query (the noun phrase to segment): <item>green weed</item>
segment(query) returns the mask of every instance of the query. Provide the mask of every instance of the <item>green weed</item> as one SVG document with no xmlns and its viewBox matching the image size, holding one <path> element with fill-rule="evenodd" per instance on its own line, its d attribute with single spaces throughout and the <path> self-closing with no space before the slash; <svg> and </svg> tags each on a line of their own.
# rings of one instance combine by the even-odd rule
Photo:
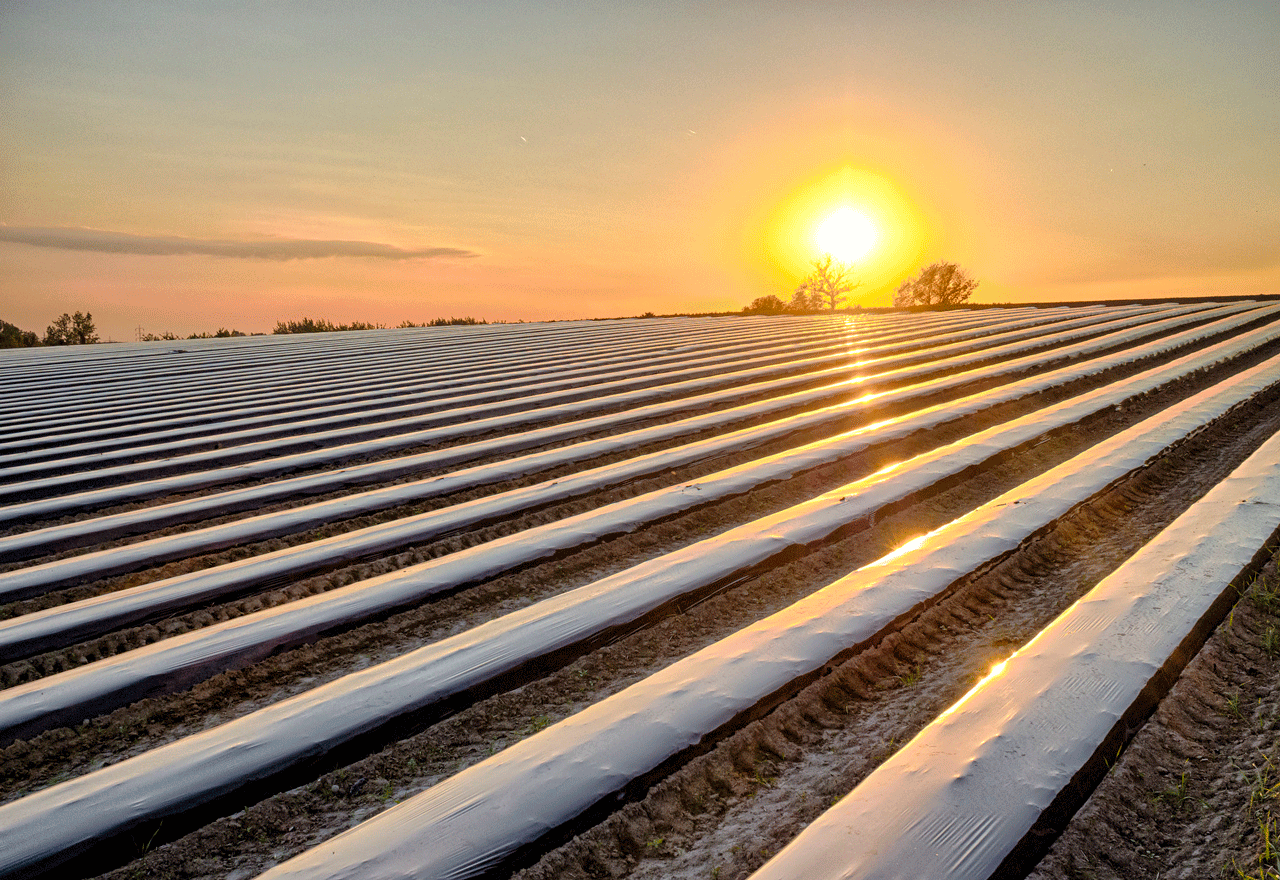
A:
<svg viewBox="0 0 1280 880">
<path fill-rule="evenodd" d="M 1194 803 L 1198 800 L 1189 794 L 1189 786 L 1188 773 L 1183 771 L 1177 782 L 1154 796 L 1153 801 L 1166 803 L 1176 814 L 1190 803 Z"/>
<path fill-rule="evenodd" d="M 761 770 L 757 769 L 755 772 L 753 780 L 758 787 L 766 788 L 770 788 L 777 782 L 775 777 L 766 776 L 762 774 Z"/>
<path fill-rule="evenodd" d="M 1238 866 L 1233 857 L 1232 866 L 1240 880 L 1280 880 L 1280 852 L 1275 848 L 1280 837 L 1277 833 L 1276 821 L 1268 810 L 1265 816 L 1258 816 L 1258 823 L 1260 848 L 1256 863 L 1257 870 L 1247 872 Z"/>
<path fill-rule="evenodd" d="M 1264 576 L 1259 576 L 1253 583 L 1249 591 L 1250 598 L 1258 609 L 1269 614 L 1276 613 L 1280 608 L 1280 582 L 1276 582 Z"/>
</svg>

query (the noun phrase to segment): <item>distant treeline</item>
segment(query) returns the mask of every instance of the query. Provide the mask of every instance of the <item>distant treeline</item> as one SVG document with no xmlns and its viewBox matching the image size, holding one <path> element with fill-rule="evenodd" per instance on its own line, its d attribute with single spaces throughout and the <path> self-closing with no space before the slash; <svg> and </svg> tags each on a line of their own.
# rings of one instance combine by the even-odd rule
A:
<svg viewBox="0 0 1280 880">
<path fill-rule="evenodd" d="M 65 313 L 60 316 L 47 328 L 43 340 L 34 331 L 26 331 L 6 321 L 0 320 L 0 348 L 88 344 L 100 342 L 90 313 L 77 312 L 73 315 Z"/>
<path fill-rule="evenodd" d="M 64 314 L 51 324 L 43 338 L 33 331 L 28 331 L 4 320 L 0 320 L 0 348 L 6 348 L 95 343 L 99 341 L 91 315 L 78 312 L 73 315 Z M 388 329 L 386 324 L 364 322 L 336 323 L 323 319 L 303 318 L 298 320 L 278 321 L 273 334 L 288 334 Z M 169 331 L 157 332 L 139 332 L 138 341 L 173 341 L 185 339 L 229 338 L 267 334 L 257 333 L 250 334 L 236 329 L 219 328 L 215 333 L 201 332 L 183 336 Z M 402 321 L 396 328 L 414 328 L 463 325 L 486 325 L 489 321 L 468 317 L 436 318 L 424 323 Z"/>
<path fill-rule="evenodd" d="M 203 332 L 199 333 L 193 333 L 185 337 L 168 331 L 160 333 L 142 333 L 139 337 L 139 341 L 169 341 L 183 339 L 221 338 L 244 337 L 250 335 L 238 330 L 229 330 L 225 328 L 221 328 L 214 333 Z M 252 334 L 256 335 L 266 335 L 264 334 Z"/>
<path fill-rule="evenodd" d="M 279 321 L 273 331 L 274 334 L 288 334 L 349 331 L 387 329 L 387 325 L 379 323 L 355 322 L 344 324 L 337 324 L 324 319 L 314 319 L 306 317 L 298 320 Z M 437 318 L 425 323 L 417 323 L 410 321 L 402 321 L 396 328 L 416 328 L 432 326 L 471 325 L 481 325 L 489 322 L 470 317 L 452 318 Z"/>
</svg>

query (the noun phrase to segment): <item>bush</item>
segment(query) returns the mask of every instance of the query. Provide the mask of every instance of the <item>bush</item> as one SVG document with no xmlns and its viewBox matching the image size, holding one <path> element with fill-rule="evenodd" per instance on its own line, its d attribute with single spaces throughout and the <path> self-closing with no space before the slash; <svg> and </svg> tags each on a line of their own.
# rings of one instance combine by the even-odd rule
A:
<svg viewBox="0 0 1280 880">
<path fill-rule="evenodd" d="M 41 344 L 38 335 L 32 331 L 25 331 L 13 324 L 0 320 L 0 348 L 33 347 Z"/>
<path fill-rule="evenodd" d="M 417 323 L 406 320 L 397 325 L 398 328 L 419 328 L 431 326 L 479 325 L 486 325 L 489 323 L 484 320 L 478 320 L 472 317 L 468 317 L 458 318 L 454 317 L 446 318 L 436 318 L 426 323 Z"/>
<path fill-rule="evenodd" d="M 787 305 L 775 294 L 755 298 L 750 305 L 743 308 L 743 312 L 749 314 L 781 314 L 787 312 Z"/>
<path fill-rule="evenodd" d="M 274 334 L 289 334 L 386 329 L 385 325 L 365 322 L 354 322 L 347 324 L 336 324 L 324 319 L 312 319 L 307 316 L 299 320 L 279 321 L 273 331 Z"/>
</svg>

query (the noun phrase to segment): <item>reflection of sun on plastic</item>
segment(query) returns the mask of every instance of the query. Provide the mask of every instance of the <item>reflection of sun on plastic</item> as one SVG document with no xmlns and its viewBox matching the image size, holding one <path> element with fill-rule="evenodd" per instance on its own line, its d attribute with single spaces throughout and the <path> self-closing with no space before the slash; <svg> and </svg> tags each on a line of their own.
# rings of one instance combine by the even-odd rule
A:
<svg viewBox="0 0 1280 880">
<path fill-rule="evenodd" d="M 876 228 L 867 216 L 847 206 L 836 209 L 820 221 L 814 232 L 814 240 L 820 253 L 829 254 L 840 262 L 851 263 L 864 257 L 875 245 L 877 238 Z"/>
</svg>

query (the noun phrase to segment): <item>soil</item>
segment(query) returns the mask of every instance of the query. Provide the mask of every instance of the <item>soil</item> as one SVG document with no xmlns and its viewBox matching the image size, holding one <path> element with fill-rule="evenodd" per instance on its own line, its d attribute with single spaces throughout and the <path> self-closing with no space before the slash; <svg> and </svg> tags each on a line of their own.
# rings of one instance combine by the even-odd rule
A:
<svg viewBox="0 0 1280 880">
<path fill-rule="evenodd" d="M 526 880 L 558 878 L 740 878 L 752 871 L 969 688 L 1207 491 L 1280 426 L 1280 401 L 1273 395 L 1224 419 L 1074 512 L 996 567 L 962 581 L 940 602 L 874 647 L 843 662 L 762 718 L 722 735 L 605 816 L 590 816 L 494 874 Z M 87 872 L 113 878 L 249 878 L 775 610 L 1239 369 L 1260 356 L 1190 379 L 995 461 L 962 481 L 788 562 L 696 601 L 530 679 L 519 679 L 445 718 L 425 717 L 373 751 L 317 767 L 303 783 L 226 815 L 139 829 Z M 1276 558 L 1207 644 L 1031 876 L 1041 880 L 1070 878 L 1270 876 L 1259 862 L 1264 827 L 1280 838 L 1269 811 L 1280 792 L 1278 624 L 1280 581 Z M 497 578 L 205 681 L 181 693 L 148 699 L 73 727 L 52 730 L 0 750 L 0 799 L 5 801 L 245 714 L 272 702 L 804 499 L 888 463 L 1102 383 L 1096 380 L 1057 390 L 860 458 L 820 469 Z M 35 679 L 180 632 L 329 589 L 746 460 L 770 450 L 755 450 L 634 483 L 291 584 L 0 667 L 3 686 Z M 0 615 L 22 613 L 462 500 L 455 496 L 89 584 L 0 609 Z M 473 490 L 470 498 L 549 477 Z"/>
</svg>

